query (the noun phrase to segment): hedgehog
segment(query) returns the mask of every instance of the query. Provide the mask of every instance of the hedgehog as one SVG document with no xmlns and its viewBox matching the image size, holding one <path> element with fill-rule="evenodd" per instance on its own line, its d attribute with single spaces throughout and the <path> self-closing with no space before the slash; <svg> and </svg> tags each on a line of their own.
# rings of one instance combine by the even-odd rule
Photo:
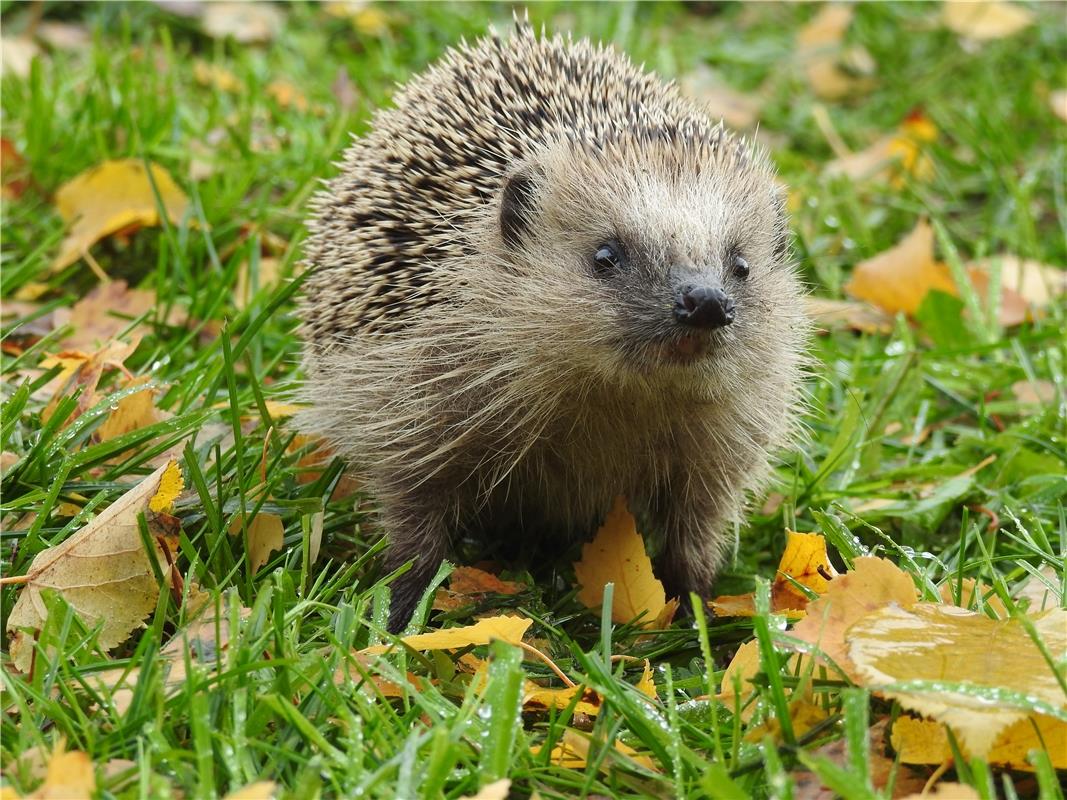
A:
<svg viewBox="0 0 1067 800">
<path fill-rule="evenodd" d="M 308 269 L 301 309 L 305 375 L 303 427 L 329 441 L 377 501 L 388 543 L 385 565 L 393 574 L 388 629 L 401 632 L 455 542 L 472 536 L 535 542 L 546 536 L 588 537 L 621 494 L 657 547 L 656 571 L 671 596 L 707 596 L 716 571 L 733 550 L 745 499 L 771 476 L 773 458 L 796 430 L 807 328 L 782 191 L 766 153 L 708 116 L 670 84 L 605 45 L 537 31 L 519 18 L 512 33 L 460 44 L 396 92 L 392 109 L 378 111 L 367 134 L 349 144 L 335 176 L 313 199 L 305 257 Z"/>
</svg>

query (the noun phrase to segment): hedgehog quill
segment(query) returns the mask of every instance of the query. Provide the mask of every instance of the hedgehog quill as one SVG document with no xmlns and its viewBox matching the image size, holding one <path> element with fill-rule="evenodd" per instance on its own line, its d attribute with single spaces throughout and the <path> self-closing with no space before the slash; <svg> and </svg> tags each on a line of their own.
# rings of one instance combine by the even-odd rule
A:
<svg viewBox="0 0 1067 800">
<path fill-rule="evenodd" d="M 807 324 L 790 248 L 784 198 L 765 155 L 706 116 L 669 85 L 605 46 L 537 33 L 520 21 L 513 33 L 458 47 L 399 91 L 393 108 L 377 113 L 369 133 L 349 146 L 337 177 L 315 199 L 306 259 L 311 270 L 302 307 L 308 410 L 301 421 L 346 457 L 381 505 L 390 569 L 412 563 L 392 584 L 389 630 L 403 630 L 427 585 L 458 536 L 529 537 L 550 530 L 588 537 L 620 494 L 662 540 L 657 570 L 671 595 L 705 594 L 730 547 L 746 493 L 766 482 L 773 452 L 789 442 L 796 426 Z"/>
</svg>

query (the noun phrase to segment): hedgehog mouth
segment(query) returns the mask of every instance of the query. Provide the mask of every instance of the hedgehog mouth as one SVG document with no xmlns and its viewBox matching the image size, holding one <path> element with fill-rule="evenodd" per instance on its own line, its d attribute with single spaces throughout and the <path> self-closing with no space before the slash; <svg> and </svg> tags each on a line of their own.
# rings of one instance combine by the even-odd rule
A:
<svg viewBox="0 0 1067 800">
<path fill-rule="evenodd" d="M 689 365 L 703 360 L 709 355 L 710 347 L 710 339 L 706 336 L 694 334 L 684 334 L 665 337 L 651 345 L 651 354 L 662 363 L 678 365 Z"/>
</svg>

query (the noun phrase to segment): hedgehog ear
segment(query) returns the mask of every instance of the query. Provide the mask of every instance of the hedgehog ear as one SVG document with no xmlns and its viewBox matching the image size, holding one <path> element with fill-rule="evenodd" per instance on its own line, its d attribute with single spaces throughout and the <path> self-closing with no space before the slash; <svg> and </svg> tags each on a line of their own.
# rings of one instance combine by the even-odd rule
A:
<svg viewBox="0 0 1067 800">
<path fill-rule="evenodd" d="M 540 174 L 540 170 L 532 166 L 526 166 L 507 178 L 504 184 L 499 215 L 499 219 L 502 237 L 507 244 L 514 247 L 520 246 L 522 239 L 529 229 L 534 209 L 534 197 L 536 189 L 536 181 Z"/>
</svg>

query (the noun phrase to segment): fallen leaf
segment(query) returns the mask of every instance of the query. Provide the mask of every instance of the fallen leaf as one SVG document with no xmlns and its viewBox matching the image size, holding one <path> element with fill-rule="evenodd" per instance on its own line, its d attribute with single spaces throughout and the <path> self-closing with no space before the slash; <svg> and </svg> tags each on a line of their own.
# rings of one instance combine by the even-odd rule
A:
<svg viewBox="0 0 1067 800">
<path fill-rule="evenodd" d="M 201 23 L 204 32 L 215 38 L 231 37 L 239 43 L 260 43 L 270 41 L 280 32 L 283 24 L 283 17 L 274 4 L 263 2 L 214 2 L 203 4 Z"/>
<path fill-rule="evenodd" d="M 849 658 L 845 635 L 847 630 L 860 619 L 893 603 L 908 608 L 917 601 L 918 595 L 910 576 L 887 560 L 874 557 L 860 557 L 855 560 L 853 570 L 837 576 L 829 582 L 825 594 L 808 604 L 807 615 L 792 629 L 793 636 L 819 648 L 828 657 L 851 677 L 855 677 L 857 671 Z"/>
<path fill-rule="evenodd" d="M 35 36 L 39 39 L 55 49 L 71 51 L 88 49 L 92 44 L 92 37 L 87 28 L 78 25 L 51 20 L 46 20 L 39 23 L 35 30 Z"/>
<path fill-rule="evenodd" d="M 947 782 L 935 784 L 932 789 L 908 795 L 901 800 L 981 800 L 980 796 L 974 788 L 960 783 Z"/>
<path fill-rule="evenodd" d="M 753 127 L 758 121 L 762 106 L 762 100 L 757 94 L 741 92 L 731 87 L 706 65 L 702 64 L 681 79 L 680 86 L 683 93 L 705 109 L 706 113 L 714 119 L 722 119 L 731 129 L 744 129 Z"/>
<path fill-rule="evenodd" d="M 1038 574 L 1046 579 L 1042 581 L 1038 576 L 1030 575 L 1028 579 L 1014 591 L 1014 597 L 1020 601 L 1029 601 L 1028 609 L 1031 614 L 1059 605 L 1059 592 L 1049 588 L 1049 586 L 1056 587 L 1061 586 L 1061 579 L 1052 565 L 1045 564 L 1038 570 Z"/>
<path fill-rule="evenodd" d="M 320 554 L 324 523 L 324 512 L 320 511 L 311 516 L 311 521 L 308 548 L 309 546 L 309 566 L 316 563 Z"/>
<path fill-rule="evenodd" d="M 492 574 L 474 567 L 456 567 L 450 576 L 448 589 L 439 589 L 435 597 L 434 608 L 440 610 L 451 610 L 482 601 L 488 594 L 516 595 L 528 588 L 524 583 L 504 581 Z"/>
<path fill-rule="evenodd" d="M 257 271 L 254 282 L 251 273 L 251 263 L 246 261 L 239 267 L 233 298 L 235 306 L 241 310 L 248 307 L 256 292 L 276 285 L 280 277 L 280 271 L 282 264 L 282 259 L 271 256 L 261 256 L 257 263 Z"/>
<path fill-rule="evenodd" d="M 372 4 L 366 0 L 341 0 L 326 3 L 324 7 L 327 14 L 339 18 L 348 20 L 356 32 L 364 36 L 378 38 L 385 35 L 388 31 L 389 17 L 381 7 Z"/>
<path fill-rule="evenodd" d="M 1055 769 L 1067 769 L 1067 722 L 1044 715 L 1030 715 L 1001 730 L 985 760 L 998 768 L 1033 772 L 1033 767 L 1026 758 L 1031 750 L 1046 750 Z M 892 747 L 899 754 L 902 764 L 940 764 L 952 760 L 954 756 L 943 723 L 901 715 L 894 723 L 891 738 Z"/>
<path fill-rule="evenodd" d="M 0 70 L 4 74 L 11 74 L 21 78 L 26 78 L 30 75 L 32 60 L 40 55 L 40 50 L 34 42 L 25 36 L 9 37 L 0 38 Z"/>
<path fill-rule="evenodd" d="M 857 46 L 847 47 L 842 43 L 853 18 L 853 8 L 849 5 L 829 3 L 823 5 L 815 17 L 798 32 L 796 43 L 797 55 L 809 84 L 814 92 L 822 99 L 837 100 L 867 91 L 874 86 L 873 74 L 876 66 L 869 53 L 864 48 Z"/>
<path fill-rule="evenodd" d="M 247 525 L 247 543 L 250 566 L 253 575 L 268 562 L 271 553 L 282 549 L 284 542 L 284 526 L 280 517 L 274 513 L 260 512 Z M 229 530 L 232 535 L 240 533 L 242 526 L 242 517 L 236 516 L 230 525 Z"/>
<path fill-rule="evenodd" d="M 15 667 L 26 673 L 30 668 L 34 639 L 25 632 L 41 628 L 48 610 L 42 598 L 43 590 L 55 590 L 74 609 L 89 627 L 101 625 L 97 642 L 106 651 L 122 643 L 155 608 L 159 590 L 139 533 L 137 518 L 143 511 L 150 533 L 161 535 L 169 532 L 149 506 L 166 507 L 164 492 L 169 495 L 177 466 L 172 462 L 148 476 L 77 532 L 60 544 L 41 551 L 32 561 L 22 590 L 8 619 L 7 630 L 11 636 L 10 655 Z M 157 540 L 154 554 L 165 578 L 169 575 L 169 566 Z"/>
<path fill-rule="evenodd" d="M 114 339 L 131 324 L 130 318 L 137 318 L 154 309 L 157 301 L 154 291 L 128 288 L 125 281 L 117 280 L 102 284 L 96 287 L 70 307 L 57 309 L 54 313 L 54 323 L 56 327 L 70 325 L 74 332 L 61 343 L 65 350 L 88 350 L 100 347 Z"/>
<path fill-rule="evenodd" d="M 410 635 L 399 639 L 401 643 L 415 650 L 453 649 L 475 645 L 484 645 L 496 638 L 515 645 L 519 644 L 533 620 L 513 615 L 502 615 L 482 619 L 472 625 L 438 630 L 430 633 Z M 393 644 L 380 644 L 363 649 L 359 652 L 371 654 L 385 652 L 394 648 Z"/>
<path fill-rule="evenodd" d="M 625 499 L 620 496 L 592 541 L 583 545 L 581 559 L 573 565 L 579 585 L 578 599 L 589 608 L 594 609 L 602 605 L 605 584 L 614 583 L 613 599 L 611 616 L 615 622 L 629 623 L 641 616 L 643 627 L 651 627 L 667 603 L 663 585 L 653 574 L 651 562 L 646 553 L 643 540 L 636 530 L 635 521 L 627 509 Z"/>
<path fill-rule="evenodd" d="M 309 110 L 309 104 L 305 95 L 292 83 L 282 80 L 274 80 L 266 86 L 266 93 L 283 109 L 291 108 L 302 113 Z"/>
<path fill-rule="evenodd" d="M 12 141 L 5 137 L 0 137 L 0 186 L 2 190 L 3 197 L 9 199 L 16 199 L 22 196 L 30 185 L 28 165 L 25 160 Z"/>
<path fill-rule="evenodd" d="M 956 580 L 949 580 L 939 587 L 939 593 L 943 602 L 947 605 L 952 605 L 967 609 L 976 608 L 979 604 L 988 611 L 992 611 L 997 619 L 1006 619 L 1010 616 L 1003 603 L 990 587 L 971 578 L 964 578 L 960 583 L 959 595 L 961 600 L 958 604 L 955 600 L 956 592 Z"/>
<path fill-rule="evenodd" d="M 173 221 L 182 220 L 188 207 L 188 199 L 166 171 L 156 164 L 149 164 L 149 172 L 142 161 L 135 159 L 124 159 L 105 162 L 82 173 L 59 188 L 55 196 L 56 207 L 69 229 L 51 268 L 54 273 L 76 262 L 98 241 L 121 230 L 133 227 L 160 225 L 160 218 L 153 187 L 154 182 L 168 218 Z"/>
<path fill-rule="evenodd" d="M 211 63 L 198 59 L 193 63 L 193 73 L 195 81 L 202 86 L 210 87 L 218 91 L 234 94 L 239 94 L 242 90 L 242 85 L 238 78 L 229 70 L 217 64 Z"/>
<path fill-rule="evenodd" d="M 969 262 L 966 266 L 970 277 L 981 294 L 987 294 L 986 287 L 988 276 L 999 267 L 1002 287 L 1020 296 L 1022 300 L 1034 307 L 1041 309 L 1046 308 L 1057 298 L 1067 293 L 1067 273 L 1064 269 L 1017 257 L 1010 254 L 1002 254 L 993 257 Z"/>
<path fill-rule="evenodd" d="M 511 783 L 510 779 L 504 778 L 485 785 L 474 795 L 465 795 L 459 800 L 506 800 L 509 794 Z"/>
<path fill-rule="evenodd" d="M 229 793 L 222 800 L 273 800 L 277 790 L 277 785 L 272 781 L 259 781 Z"/>
<path fill-rule="evenodd" d="M 322 476 L 324 467 L 333 459 L 333 453 L 322 438 L 305 434 L 296 434 L 286 452 L 294 453 L 314 443 L 315 447 L 296 462 L 296 481 L 302 485 L 313 482 Z M 360 480 L 344 472 L 338 481 L 330 498 L 331 501 L 352 496 L 361 490 L 362 484 Z"/>
<path fill-rule="evenodd" d="M 855 181 L 876 180 L 885 181 L 898 188 L 904 184 L 906 175 L 925 180 L 932 173 L 933 165 L 924 152 L 926 147 L 938 138 L 938 131 L 935 125 L 920 112 L 915 112 L 904 121 L 896 132 L 882 137 L 861 151 L 842 155 L 825 164 L 824 171 L 827 176 L 845 175 Z"/>
<path fill-rule="evenodd" d="M 771 610 L 775 612 L 795 612 L 793 616 L 802 615 L 809 602 L 807 594 L 794 585 L 798 583 L 818 594 L 825 592 L 829 582 L 837 573 L 828 560 L 825 538 L 820 533 L 800 533 L 787 530 L 787 542 L 771 590 Z M 708 603 L 717 616 L 752 616 L 756 613 L 754 593 L 742 595 L 718 597 Z"/>
<path fill-rule="evenodd" d="M 43 784 L 35 791 L 26 797 L 26 800 L 90 800 L 96 789 L 96 782 L 93 765 L 87 754 L 79 751 L 66 751 L 64 741 L 61 739 L 55 750 L 50 754 Z"/>
<path fill-rule="evenodd" d="M 820 706 L 808 701 L 802 699 L 791 702 L 788 707 L 793 732 L 796 737 L 801 737 L 828 719 L 829 715 L 827 710 Z M 756 743 L 761 742 L 768 734 L 774 741 L 781 741 L 783 737 L 780 719 L 776 717 L 770 717 L 761 724 L 748 730 L 743 737 L 745 741 Z"/>
<path fill-rule="evenodd" d="M 979 42 L 1011 36 L 1031 25 L 1034 20 L 1034 14 L 1022 5 L 998 0 L 946 0 L 942 7 L 942 23 L 959 36 L 974 41 Z"/>
<path fill-rule="evenodd" d="M 904 707 L 949 725 L 971 753 L 986 759 L 1000 730 L 1026 717 L 1034 700 L 1044 701 L 1058 708 L 1064 705 L 1064 695 L 1054 672 L 1023 626 L 1017 619 L 993 620 L 981 614 L 945 605 L 918 602 L 907 609 L 891 603 L 860 618 L 845 633 L 845 644 L 858 682 L 897 701 Z M 1031 622 L 1051 652 L 1058 655 L 1067 650 L 1067 610 L 1055 609 L 1033 617 Z M 995 701 L 964 689 L 955 691 L 949 683 L 992 690 L 999 695 Z M 928 681 L 929 688 L 896 689 L 895 684 L 913 681 Z M 1003 692 L 1016 692 L 1022 700 L 1014 700 Z"/>
<path fill-rule="evenodd" d="M 48 422 L 63 396 L 81 390 L 74 413 L 65 420 L 63 425 L 67 425 L 98 402 L 96 389 L 104 371 L 110 369 L 117 369 L 127 373 L 123 363 L 138 347 L 141 338 L 136 337 L 130 342 L 112 341 L 97 352 L 89 354 L 78 351 L 64 351 L 53 356 L 47 356 L 40 364 L 45 371 L 55 366 L 62 366 L 61 373 L 39 391 L 44 395 L 51 394 L 51 400 L 42 412 L 42 420 Z"/>
<path fill-rule="evenodd" d="M 1067 123 L 1067 89 L 1060 89 L 1050 93 L 1049 98 L 1049 105 L 1054 114 L 1063 121 Z"/>
<path fill-rule="evenodd" d="M 572 769 L 584 769 L 587 765 L 591 743 L 589 738 L 578 731 L 567 728 L 549 753 L 549 762 L 555 765 Z M 659 771 L 650 757 L 642 755 L 621 741 L 614 740 L 614 756 L 626 762 L 655 771 Z M 600 769 L 605 772 L 612 770 L 611 758 L 603 758 L 600 763 Z M 539 755 L 543 748 L 539 745 L 531 748 L 533 755 Z"/>
<path fill-rule="evenodd" d="M 580 685 L 572 687 L 552 688 L 544 688 L 531 681 L 526 681 L 522 701 L 523 711 L 535 713 L 547 713 L 549 709 L 562 710 L 567 709 L 575 697 L 579 697 L 574 708 L 574 713 L 597 716 L 604 700 L 597 692 Z"/>
<path fill-rule="evenodd" d="M 110 440 L 160 421 L 165 416 L 155 407 L 155 390 L 147 385 L 146 388 L 122 398 L 96 431 L 96 438 L 101 442 Z M 144 386 L 152 381 L 150 375 L 127 380 L 121 388 L 126 389 L 138 386 Z"/>
<path fill-rule="evenodd" d="M 895 246 L 871 258 L 857 264 L 844 288 L 848 294 L 871 303 L 892 314 L 902 311 L 914 315 L 928 291 L 938 290 L 956 295 L 956 289 L 948 268 L 934 260 L 934 231 L 925 220 L 920 220 L 914 229 Z"/>
<path fill-rule="evenodd" d="M 636 686 L 638 690 L 651 699 L 657 699 L 657 692 L 654 681 L 653 674 L 649 660 L 645 659 L 642 675 Z"/>
<path fill-rule="evenodd" d="M 1033 405 L 1038 406 L 1054 402 L 1056 398 L 1056 387 L 1051 381 L 1043 380 L 1031 381 L 1025 380 L 1013 383 L 1011 388 L 1012 393 L 1019 402 L 1025 405 Z"/>
<path fill-rule="evenodd" d="M 868 303 L 862 302 L 815 297 L 807 297 L 804 302 L 807 315 L 821 327 L 830 329 L 840 327 L 863 333 L 889 334 L 893 330 L 893 319 L 880 309 Z"/>
</svg>

